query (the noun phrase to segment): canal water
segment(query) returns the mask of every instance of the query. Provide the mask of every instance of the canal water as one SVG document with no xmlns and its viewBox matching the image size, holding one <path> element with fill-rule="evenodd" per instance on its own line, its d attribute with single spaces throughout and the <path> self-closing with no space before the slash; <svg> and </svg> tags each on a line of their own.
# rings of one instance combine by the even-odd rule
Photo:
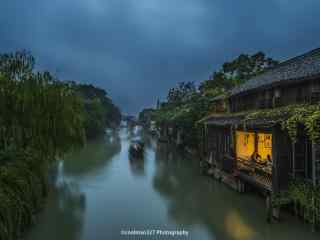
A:
<svg viewBox="0 0 320 240">
<path fill-rule="evenodd" d="M 295 218 L 282 213 L 282 219 L 279 223 L 267 224 L 264 200 L 258 196 L 247 194 L 242 195 L 217 182 L 200 174 L 197 159 L 190 160 L 164 145 L 158 144 L 138 129 L 130 130 L 124 127 L 118 131 L 108 131 L 105 137 L 90 143 L 83 149 L 68 155 L 65 159 L 60 161 L 53 177 L 54 181 L 46 206 L 38 218 L 35 225 L 27 235 L 27 240 L 102 240 L 133 239 L 189 239 L 204 240 L 208 239 L 227 240 L 283 240 L 320 239 L 319 233 L 312 233 L 310 226 L 304 224 Z M 144 160 L 130 161 L 128 155 L 128 150 L 131 139 L 142 137 L 146 143 L 146 152 Z M 172 232 L 157 232 L 153 235 L 125 235 L 129 230 L 144 231 L 150 230 L 173 231 L 185 231 L 188 235 L 177 236 L 165 235 Z"/>
</svg>

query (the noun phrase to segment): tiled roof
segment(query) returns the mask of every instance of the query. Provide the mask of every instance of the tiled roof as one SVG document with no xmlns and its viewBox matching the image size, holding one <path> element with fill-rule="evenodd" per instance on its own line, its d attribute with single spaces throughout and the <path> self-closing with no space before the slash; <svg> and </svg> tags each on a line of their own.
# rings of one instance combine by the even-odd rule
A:
<svg viewBox="0 0 320 240">
<path fill-rule="evenodd" d="M 223 94 L 219 95 L 213 98 L 212 100 L 214 101 L 218 101 L 226 99 L 226 94 Z"/>
<path fill-rule="evenodd" d="M 318 75 L 320 75 L 320 47 L 307 53 L 288 60 L 279 64 L 275 67 L 271 69 L 266 71 L 266 72 L 251 79 L 239 86 L 234 88 L 231 92 L 231 96 L 235 95 L 259 88 L 271 86 L 271 85 L 280 83 L 283 81 L 294 81 L 306 79 L 309 79 Z"/>
<path fill-rule="evenodd" d="M 230 125 L 234 124 L 239 121 L 247 114 L 243 112 L 240 113 L 214 113 L 209 115 L 198 121 L 198 123 L 203 123 L 217 125 Z"/>
<path fill-rule="evenodd" d="M 240 124 L 242 119 L 241 117 L 226 117 L 224 118 L 219 118 L 213 119 L 213 118 L 208 120 L 205 122 L 207 125 L 224 126 L 232 126 L 230 125 Z"/>
</svg>

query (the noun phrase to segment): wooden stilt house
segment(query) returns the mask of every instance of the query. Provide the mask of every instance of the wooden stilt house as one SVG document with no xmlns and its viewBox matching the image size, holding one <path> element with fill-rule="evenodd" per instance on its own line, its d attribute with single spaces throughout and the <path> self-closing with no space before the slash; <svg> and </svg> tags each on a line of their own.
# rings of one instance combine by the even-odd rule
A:
<svg viewBox="0 0 320 240">
<path fill-rule="evenodd" d="M 320 150 L 318 142 L 317 129 L 320 125 L 317 113 L 320 109 L 320 49 L 316 49 L 281 63 L 277 66 L 249 80 L 242 85 L 233 89 L 229 97 L 224 100 L 228 103 L 228 112 L 210 115 L 201 121 L 204 125 L 204 151 L 206 159 L 219 169 L 230 173 L 243 183 L 257 188 L 265 192 L 278 192 L 287 188 L 289 183 L 292 179 L 302 179 L 315 185 L 320 183 Z"/>
</svg>

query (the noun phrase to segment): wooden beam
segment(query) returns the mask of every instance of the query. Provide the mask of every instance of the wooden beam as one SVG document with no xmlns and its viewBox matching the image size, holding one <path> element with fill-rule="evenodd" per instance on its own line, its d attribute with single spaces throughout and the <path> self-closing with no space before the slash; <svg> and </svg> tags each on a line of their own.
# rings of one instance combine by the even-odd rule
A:
<svg viewBox="0 0 320 240">
<path fill-rule="evenodd" d="M 314 141 L 312 143 L 312 181 L 314 187 L 316 184 L 316 145 Z"/>
<path fill-rule="evenodd" d="M 317 181 L 316 176 L 316 160 L 317 162 L 316 155 L 316 146 L 317 146 L 315 142 L 313 140 L 312 143 L 312 180 L 313 186 L 316 186 Z M 313 212 L 313 216 L 312 221 L 313 230 L 314 232 L 315 222 L 315 212 Z M 315 200 L 313 195 L 312 197 L 312 203 L 313 209 L 315 206 Z"/>
<path fill-rule="evenodd" d="M 304 162 L 305 174 L 305 178 L 307 179 L 309 174 L 308 171 L 308 166 L 309 154 L 309 150 L 308 139 L 306 139 L 305 144 L 305 155 Z"/>
<path fill-rule="evenodd" d="M 295 177 L 295 173 L 296 157 L 296 147 L 295 149 L 296 145 L 295 142 L 292 142 L 292 175 L 295 180 L 296 175 Z"/>
<path fill-rule="evenodd" d="M 254 131 L 254 152 L 257 153 L 258 153 L 258 132 L 256 131 Z"/>
<path fill-rule="evenodd" d="M 279 176 L 278 169 L 279 163 L 278 164 L 279 157 L 278 148 L 280 141 L 279 143 L 279 138 L 280 136 L 278 127 L 273 127 L 272 130 L 272 163 L 273 161 L 272 168 L 272 189 L 274 193 L 278 193 L 279 189 Z"/>
</svg>

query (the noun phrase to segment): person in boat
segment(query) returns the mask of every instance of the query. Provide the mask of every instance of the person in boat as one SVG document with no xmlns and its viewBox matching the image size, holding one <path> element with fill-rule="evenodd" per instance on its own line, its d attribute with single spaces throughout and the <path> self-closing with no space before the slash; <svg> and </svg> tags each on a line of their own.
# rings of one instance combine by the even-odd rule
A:
<svg viewBox="0 0 320 240">
<path fill-rule="evenodd" d="M 129 150 L 130 154 L 136 157 L 141 157 L 143 155 L 144 151 L 144 143 L 140 141 L 134 141 L 131 145 Z"/>
</svg>

